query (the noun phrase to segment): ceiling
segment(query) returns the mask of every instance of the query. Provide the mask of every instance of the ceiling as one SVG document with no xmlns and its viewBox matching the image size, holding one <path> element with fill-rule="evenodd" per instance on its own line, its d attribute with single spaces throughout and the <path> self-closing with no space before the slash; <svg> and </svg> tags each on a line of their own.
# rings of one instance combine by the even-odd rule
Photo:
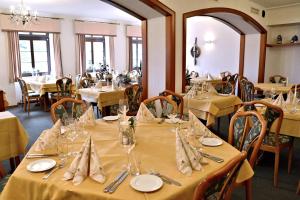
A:
<svg viewBox="0 0 300 200">
<path fill-rule="evenodd" d="M 264 7 L 269 8 L 276 7 L 285 6 L 293 4 L 300 3 L 300 0 L 250 0 L 257 3 L 258 4 L 262 5 Z"/>
<path fill-rule="evenodd" d="M 110 5 L 99 0 L 23 0 L 25 4 L 29 6 L 33 10 L 37 10 L 40 16 L 61 17 L 71 17 L 76 19 L 80 19 L 101 21 L 120 22 L 132 24 L 140 24 L 140 20 Z M 9 12 L 10 5 L 16 5 L 20 4 L 21 0 L 0 0 L 0 10 L 3 12 Z"/>
</svg>

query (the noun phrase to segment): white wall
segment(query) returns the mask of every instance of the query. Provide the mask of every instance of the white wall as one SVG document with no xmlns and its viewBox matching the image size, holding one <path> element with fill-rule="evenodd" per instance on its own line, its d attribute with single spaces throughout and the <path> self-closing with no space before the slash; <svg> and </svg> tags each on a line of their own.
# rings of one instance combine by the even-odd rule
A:
<svg viewBox="0 0 300 200">
<path fill-rule="evenodd" d="M 223 23 L 210 17 L 199 16 L 187 19 L 187 33 L 186 54 L 187 68 L 190 71 L 197 71 L 200 75 L 209 73 L 215 76 L 219 76 L 220 72 L 227 71 L 234 73 L 238 73 L 239 65 L 240 34 L 239 34 L 231 28 Z M 197 37 L 197 43 L 201 50 L 201 54 L 198 58 L 196 67 L 194 64 L 194 59 L 191 55 L 190 51 L 194 43 L 195 37 Z M 205 43 L 205 41 L 209 40 L 212 39 L 214 43 L 210 44 Z"/>
<path fill-rule="evenodd" d="M 148 20 L 148 97 L 156 96 L 165 89 L 166 65 L 166 61 L 165 57 L 166 53 L 165 48 L 166 43 L 165 24 L 165 17 L 158 17 L 160 18 L 155 18 Z"/>
<path fill-rule="evenodd" d="M 267 24 L 270 25 L 282 24 L 299 23 L 300 21 L 300 14 L 299 9 L 300 11 L 300 6 L 298 3 L 297 5 L 293 5 L 284 7 L 281 7 L 269 9 L 266 12 Z"/>
<path fill-rule="evenodd" d="M 260 15 L 255 15 L 250 12 L 250 8 L 253 7 L 257 8 L 261 10 L 265 8 L 249 0 L 225 0 L 219 1 L 205 0 L 201 1 L 197 0 L 182 0 L 178 1 L 172 0 L 159 0 L 163 3 L 169 7 L 176 12 L 176 31 L 176 58 L 175 62 L 176 66 L 176 91 L 179 92 L 181 91 L 182 83 L 182 17 L 183 13 L 206 8 L 213 7 L 226 7 L 236 9 L 241 11 L 249 15 L 259 22 L 261 25 L 266 26 L 266 19 L 261 17 Z"/>
<path fill-rule="evenodd" d="M 257 82 L 258 80 L 259 59 L 260 39 L 260 34 L 252 34 L 250 35 L 246 35 L 245 40 L 245 49 L 244 68 L 244 76 L 248 78 L 248 80 L 252 81 L 253 82 Z"/>
</svg>

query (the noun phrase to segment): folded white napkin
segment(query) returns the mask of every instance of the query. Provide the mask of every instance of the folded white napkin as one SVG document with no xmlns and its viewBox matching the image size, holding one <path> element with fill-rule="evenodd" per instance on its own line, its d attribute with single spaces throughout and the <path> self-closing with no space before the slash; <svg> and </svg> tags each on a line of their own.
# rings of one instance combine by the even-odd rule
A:
<svg viewBox="0 0 300 200">
<path fill-rule="evenodd" d="M 208 90 L 209 93 L 214 94 L 218 94 L 218 93 L 215 88 L 211 83 L 209 83 Z"/>
<path fill-rule="evenodd" d="M 37 141 L 35 148 L 35 151 L 42 151 L 55 146 L 57 145 L 57 139 L 60 133 L 61 126 L 61 122 L 59 119 L 54 125 L 52 128 L 44 130 L 41 134 Z"/>
<path fill-rule="evenodd" d="M 281 107 L 285 105 L 285 101 L 283 97 L 283 95 L 281 92 L 280 94 L 277 98 L 273 103 L 273 105 L 277 105 L 277 106 Z"/>
<path fill-rule="evenodd" d="M 78 185 L 88 176 L 89 176 L 94 180 L 100 183 L 104 183 L 106 178 L 104 174 L 102 166 L 98 155 L 95 149 L 95 146 L 90 136 L 85 142 L 81 148 L 80 152 L 78 154 L 72 162 L 69 168 L 65 173 L 63 179 L 64 180 L 69 180 L 73 179 L 73 183 L 74 185 Z"/>
<path fill-rule="evenodd" d="M 294 100 L 294 93 L 290 90 L 288 93 L 287 98 L 285 102 L 288 104 L 292 104 Z"/>
<path fill-rule="evenodd" d="M 96 125 L 96 121 L 94 113 L 92 106 L 90 106 L 86 111 L 79 119 L 79 123 L 83 123 L 87 126 L 94 126 Z"/>
<path fill-rule="evenodd" d="M 137 121 L 142 122 L 153 121 L 155 118 L 153 114 L 151 112 L 146 106 L 144 103 L 141 103 L 138 111 L 136 117 Z"/>
<path fill-rule="evenodd" d="M 192 148 L 186 140 L 181 134 L 177 128 L 176 131 L 176 161 L 178 170 L 182 173 L 186 175 L 191 175 L 192 173 L 192 169 L 197 170 L 199 170 L 198 171 L 202 169 L 200 162 L 201 159 L 200 154 L 197 153 L 195 149 Z"/>
<path fill-rule="evenodd" d="M 214 79 L 210 73 L 208 73 L 207 78 L 207 80 L 214 80 Z"/>
</svg>

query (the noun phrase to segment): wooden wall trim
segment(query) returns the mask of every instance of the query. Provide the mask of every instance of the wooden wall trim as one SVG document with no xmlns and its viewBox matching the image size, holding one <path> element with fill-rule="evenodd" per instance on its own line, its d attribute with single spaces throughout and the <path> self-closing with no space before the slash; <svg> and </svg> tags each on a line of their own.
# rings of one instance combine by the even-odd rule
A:
<svg viewBox="0 0 300 200">
<path fill-rule="evenodd" d="M 166 17 L 166 77 L 165 88 L 172 91 L 175 91 L 175 40 L 176 36 L 175 35 L 175 20 L 176 16 L 175 12 L 164 4 L 157 0 L 139 0 L 149 6 Z"/>
<path fill-rule="evenodd" d="M 147 99 L 148 97 L 148 55 L 148 42 L 147 31 L 148 29 L 147 24 L 147 20 L 143 20 L 142 23 L 142 59 L 143 59 L 142 66 L 142 83 L 143 89 L 142 100 Z"/>
<path fill-rule="evenodd" d="M 245 35 L 243 34 L 241 35 L 240 36 L 240 47 L 239 62 L 239 75 L 242 76 L 244 75 L 244 66 L 245 50 Z"/>
<path fill-rule="evenodd" d="M 266 51 L 267 35 L 267 33 L 263 33 L 265 34 L 261 34 L 260 39 L 260 45 L 259 62 L 259 66 L 258 79 L 258 83 L 262 83 L 264 82 L 265 70 Z"/>
</svg>

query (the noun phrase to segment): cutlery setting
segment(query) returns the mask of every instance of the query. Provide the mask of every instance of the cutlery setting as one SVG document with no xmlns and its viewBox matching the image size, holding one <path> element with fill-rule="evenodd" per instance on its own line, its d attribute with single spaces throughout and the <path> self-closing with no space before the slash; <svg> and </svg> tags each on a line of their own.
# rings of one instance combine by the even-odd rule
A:
<svg viewBox="0 0 300 200">
<path fill-rule="evenodd" d="M 29 153 L 31 154 L 27 154 L 26 157 L 28 159 L 39 158 L 43 158 L 57 156 L 59 155 L 57 153 L 49 154 L 34 153 Z"/>
<path fill-rule="evenodd" d="M 124 170 L 126 171 L 122 171 L 108 186 L 104 188 L 104 192 L 107 193 L 113 193 L 118 187 L 126 178 L 129 174 L 128 170 Z"/>
<path fill-rule="evenodd" d="M 161 178 L 163 181 L 164 182 L 168 184 L 172 184 L 178 186 L 182 186 L 182 184 L 175 180 L 159 173 L 160 172 L 156 172 L 152 170 L 150 173 L 151 175 L 155 175 Z"/>
</svg>

